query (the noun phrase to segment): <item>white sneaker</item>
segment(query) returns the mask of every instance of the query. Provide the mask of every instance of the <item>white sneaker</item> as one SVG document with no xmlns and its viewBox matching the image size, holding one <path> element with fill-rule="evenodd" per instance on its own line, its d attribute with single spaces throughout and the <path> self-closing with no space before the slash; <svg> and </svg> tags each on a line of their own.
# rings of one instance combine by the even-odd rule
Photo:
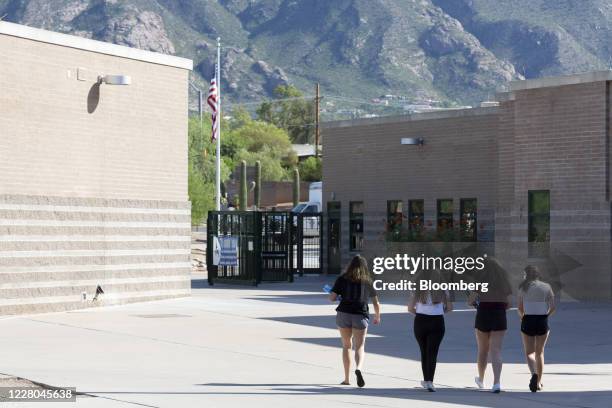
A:
<svg viewBox="0 0 612 408">
<path fill-rule="evenodd" d="M 477 375 L 474 379 L 476 384 L 480 390 L 484 388 L 484 382 L 480 380 L 480 379 Z"/>
<path fill-rule="evenodd" d="M 430 381 L 429 383 L 428 381 L 428 385 L 427 388 L 429 392 L 436 392 L 436 390 L 433 384 L 434 383 Z"/>
<path fill-rule="evenodd" d="M 495 384 L 494 384 L 491 390 L 492 393 L 500 393 L 501 389 L 501 387 L 499 383 Z"/>
<path fill-rule="evenodd" d="M 420 383 L 422 387 L 422 388 L 427 389 L 428 387 L 428 382 L 426 381 L 421 381 Z"/>
</svg>

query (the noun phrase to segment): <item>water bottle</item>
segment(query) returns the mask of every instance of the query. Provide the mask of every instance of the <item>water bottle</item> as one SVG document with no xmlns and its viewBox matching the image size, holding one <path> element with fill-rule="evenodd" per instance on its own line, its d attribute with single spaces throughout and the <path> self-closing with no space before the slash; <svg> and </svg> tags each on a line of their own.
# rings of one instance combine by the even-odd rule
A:
<svg viewBox="0 0 612 408">
<path fill-rule="evenodd" d="M 323 291 L 328 294 L 330 294 L 332 291 L 332 287 L 328 284 L 327 284 L 323 287 Z M 337 297 L 338 302 L 339 301 L 341 301 L 341 297 L 339 294 Z"/>
</svg>

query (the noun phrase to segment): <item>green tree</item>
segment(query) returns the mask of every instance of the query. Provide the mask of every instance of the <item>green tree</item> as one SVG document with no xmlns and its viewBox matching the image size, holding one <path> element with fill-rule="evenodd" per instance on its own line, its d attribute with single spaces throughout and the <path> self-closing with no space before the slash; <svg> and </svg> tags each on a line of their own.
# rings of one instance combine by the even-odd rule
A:
<svg viewBox="0 0 612 408">
<path fill-rule="evenodd" d="M 307 99 L 284 100 L 264 102 L 260 105 L 256 112 L 259 119 L 272 124 L 287 131 L 291 142 L 301 144 L 312 143 L 314 139 L 314 101 Z M 302 98 L 303 94 L 300 90 L 290 85 L 280 85 L 274 91 L 275 97 L 279 99 L 294 98 Z"/>
<path fill-rule="evenodd" d="M 246 111 L 239 110 L 230 123 L 221 122 L 222 131 L 221 140 L 221 178 L 222 182 L 226 181 L 229 177 L 230 172 L 235 170 L 240 161 L 245 160 L 249 166 L 254 166 L 257 161 L 261 161 L 261 179 L 267 181 L 291 180 L 291 170 L 297 166 L 298 161 L 287 132 L 272 124 L 252 119 Z M 215 176 L 216 172 L 215 157 L 216 144 L 211 142 L 210 119 L 206 116 L 201 123 L 198 117 L 189 119 L 188 140 L 189 168 L 189 197 L 192 203 L 192 223 L 197 224 L 205 218 L 208 211 L 214 209 L 215 201 Z"/>
<path fill-rule="evenodd" d="M 199 118 L 194 117 L 189 119 L 188 126 L 188 188 L 189 198 L 192 204 L 192 224 L 197 225 L 205 219 L 207 212 L 215 208 L 215 177 L 216 173 L 215 154 L 215 144 L 211 142 L 210 125 L 210 119 L 205 117 L 201 124 Z M 228 179 L 229 173 L 229 169 L 223 159 L 221 165 L 221 178 L 222 182 Z"/>
<path fill-rule="evenodd" d="M 290 180 L 289 169 L 293 168 L 297 163 L 297 157 L 291 146 L 287 132 L 271 124 L 260 121 L 249 121 L 239 128 L 232 131 L 227 137 L 236 148 L 232 161 L 232 169 L 235 169 L 240 160 L 245 160 L 249 166 L 254 166 L 257 160 L 261 160 L 262 170 L 262 179 L 268 181 Z"/>
<path fill-rule="evenodd" d="M 232 118 L 229 125 L 230 129 L 236 129 L 241 127 L 252 121 L 252 117 L 245 107 L 240 105 L 232 109 L 231 114 Z"/>
<path fill-rule="evenodd" d="M 302 180 L 311 182 L 316 181 L 322 181 L 322 164 L 320 158 L 310 157 L 303 161 L 299 165 L 299 170 Z"/>
<path fill-rule="evenodd" d="M 199 225 L 205 219 L 208 211 L 214 209 L 215 205 L 215 191 L 214 184 L 205 181 L 201 173 L 195 170 L 193 166 L 189 166 L 188 177 L 188 190 L 192 208 L 191 213 L 191 219 L 192 225 Z"/>
</svg>

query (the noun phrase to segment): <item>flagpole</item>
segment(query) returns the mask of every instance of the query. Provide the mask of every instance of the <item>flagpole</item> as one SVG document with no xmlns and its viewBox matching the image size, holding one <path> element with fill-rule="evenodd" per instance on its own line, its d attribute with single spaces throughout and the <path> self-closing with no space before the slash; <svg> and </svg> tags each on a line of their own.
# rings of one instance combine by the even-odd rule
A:
<svg viewBox="0 0 612 408">
<path fill-rule="evenodd" d="M 217 60 L 215 77 L 216 75 L 217 99 L 217 115 L 218 121 L 216 143 L 216 209 L 217 211 L 221 210 L 221 147 L 220 149 L 221 141 L 221 120 L 222 116 L 221 111 L 221 79 L 220 75 L 221 71 L 220 66 L 220 47 L 221 49 L 220 36 L 217 39 Z"/>
</svg>

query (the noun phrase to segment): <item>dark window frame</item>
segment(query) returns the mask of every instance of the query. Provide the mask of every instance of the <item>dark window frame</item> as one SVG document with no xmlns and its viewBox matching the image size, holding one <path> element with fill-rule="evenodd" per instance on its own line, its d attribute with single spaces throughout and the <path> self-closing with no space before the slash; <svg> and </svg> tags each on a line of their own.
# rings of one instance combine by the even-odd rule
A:
<svg viewBox="0 0 612 408">
<path fill-rule="evenodd" d="M 478 202 L 477 198 L 460 198 L 460 212 L 459 216 L 460 228 L 460 237 L 461 241 L 468 242 L 477 242 L 478 238 Z M 468 222 L 465 216 L 466 216 L 465 208 L 467 203 L 472 201 L 474 202 L 474 208 L 473 223 L 471 235 L 469 235 L 466 226 Z"/>
<path fill-rule="evenodd" d="M 412 199 L 408 201 L 408 208 L 409 230 L 412 235 L 417 234 L 423 233 L 425 225 L 425 199 Z M 421 211 L 418 213 L 414 211 L 414 204 L 420 203 Z"/>
<path fill-rule="evenodd" d="M 349 201 L 349 251 L 354 252 L 358 252 L 363 250 L 364 233 L 363 230 L 363 220 L 364 210 L 363 212 L 364 202 L 362 201 Z M 361 205 L 361 212 L 354 212 L 353 206 L 359 204 Z"/>
<path fill-rule="evenodd" d="M 403 200 L 387 200 L 387 212 L 386 227 L 387 237 L 388 241 L 392 236 L 400 236 L 402 230 L 403 220 Z"/>
<path fill-rule="evenodd" d="M 527 227 L 528 243 L 528 256 L 536 258 L 544 258 L 549 255 L 550 243 L 550 213 L 551 209 L 550 190 L 528 190 L 528 223 Z M 542 194 L 546 194 L 546 211 L 540 212 L 534 209 L 537 194 Z M 542 224 L 545 226 L 543 231 L 538 231 Z"/>
<path fill-rule="evenodd" d="M 550 190 L 528 190 L 528 242 L 550 242 L 550 212 L 551 208 L 550 203 Z M 543 212 L 537 212 L 533 209 L 536 194 L 540 194 L 544 192 L 547 196 L 547 211 Z M 536 221 L 543 221 L 546 225 L 546 230 L 544 233 L 544 237 L 536 237 Z"/>
<path fill-rule="evenodd" d="M 454 226 L 454 200 L 451 198 L 444 198 L 442 199 L 437 199 L 436 223 L 437 227 L 437 232 L 442 233 L 448 231 L 452 231 Z M 451 212 L 442 212 L 442 202 L 450 200 L 451 206 Z M 447 225 L 443 225 L 445 220 Z"/>
</svg>

